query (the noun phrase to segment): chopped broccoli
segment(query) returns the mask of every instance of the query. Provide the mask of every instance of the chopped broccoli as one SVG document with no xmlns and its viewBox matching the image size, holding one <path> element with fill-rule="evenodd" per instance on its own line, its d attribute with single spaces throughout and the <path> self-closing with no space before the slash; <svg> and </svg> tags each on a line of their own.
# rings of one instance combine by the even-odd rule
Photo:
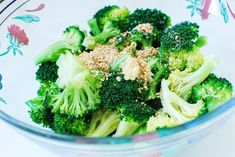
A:
<svg viewBox="0 0 235 157">
<path fill-rule="evenodd" d="M 188 103 L 175 93 L 169 90 L 169 81 L 163 79 L 161 83 L 161 89 L 160 96 L 163 107 L 164 112 L 166 112 L 172 118 L 173 118 L 177 125 L 178 124 L 182 124 L 196 118 L 197 117 L 205 113 L 206 111 L 203 101 L 199 100 L 197 103 L 193 104 Z"/>
<path fill-rule="evenodd" d="M 116 137 L 128 136 L 133 134 L 139 127 L 147 123 L 148 119 L 152 116 L 153 116 L 155 112 L 153 108 L 150 107 L 145 104 L 143 104 L 140 102 L 132 102 L 128 103 L 124 103 L 119 105 L 119 110 L 121 114 L 121 118 L 122 120 L 120 122 L 116 132 L 113 136 Z"/>
<path fill-rule="evenodd" d="M 159 10 L 155 9 L 136 9 L 128 18 L 124 25 L 124 30 L 130 31 L 136 27 L 137 25 L 145 23 L 149 23 L 154 26 L 157 30 L 162 31 L 167 28 L 167 27 L 171 25 L 171 20 L 169 16 L 168 16 L 164 13 Z"/>
<path fill-rule="evenodd" d="M 52 130 L 57 133 L 63 134 L 74 135 L 78 135 L 85 136 L 89 127 L 89 119 L 86 117 L 70 117 L 70 116 L 58 113 L 55 113 L 52 128 Z"/>
<path fill-rule="evenodd" d="M 54 112 L 58 112 L 70 115 L 70 116 L 79 117 L 91 111 L 95 110 L 99 107 L 100 103 L 99 91 L 100 85 L 101 84 L 99 79 L 97 79 L 95 75 L 89 72 L 89 70 L 85 70 L 83 71 L 78 73 L 72 78 L 71 82 L 67 85 L 62 93 L 56 98 L 56 102 L 53 105 L 53 110 Z"/>
<path fill-rule="evenodd" d="M 87 134 L 87 136 L 94 137 L 105 137 L 109 135 L 114 132 L 117 128 L 120 121 L 120 116 L 117 111 L 112 111 L 101 109 L 93 113 L 91 121 L 89 130 Z"/>
<path fill-rule="evenodd" d="M 189 97 L 193 86 L 200 83 L 204 81 L 207 77 L 214 69 L 217 65 L 217 61 L 218 62 L 216 58 L 212 56 L 206 58 L 204 63 L 203 64 L 197 71 L 189 73 L 186 71 L 181 71 L 177 70 L 172 72 L 169 76 L 168 80 L 170 81 L 170 87 L 172 91 L 173 91 L 187 100 Z"/>
<path fill-rule="evenodd" d="M 45 82 L 50 81 L 55 82 L 57 80 L 58 76 L 57 72 L 58 68 L 58 67 L 55 62 L 44 62 L 46 63 L 42 63 L 39 67 L 39 68 L 36 73 L 36 79 L 41 82 Z"/>
<path fill-rule="evenodd" d="M 61 55 L 57 61 L 56 63 L 58 67 L 59 67 L 57 71 L 58 75 L 58 78 L 56 82 L 60 88 L 65 88 L 72 80 L 74 76 L 80 72 L 84 71 L 86 69 L 80 60 L 78 56 L 74 55 L 70 52 L 68 52 L 66 53 Z"/>
<path fill-rule="evenodd" d="M 122 63 L 128 59 L 129 56 L 130 58 L 130 54 L 129 53 L 125 53 L 127 54 L 120 55 L 114 62 L 110 64 L 110 70 L 113 72 L 117 72 L 121 71 L 121 67 L 120 67 Z"/>
<path fill-rule="evenodd" d="M 206 38 L 203 36 L 199 37 L 199 27 L 196 23 L 184 22 L 183 22 L 165 30 L 160 40 L 160 45 L 159 52 L 160 58 L 162 63 L 168 65 L 170 70 L 181 70 L 181 71 L 186 69 L 190 72 L 197 70 L 202 64 L 203 62 L 203 57 L 199 50 L 199 48 L 206 44 Z"/>
<path fill-rule="evenodd" d="M 84 49 L 84 47 L 82 45 L 83 39 L 84 41 L 85 36 L 84 32 L 81 31 L 78 26 L 70 26 L 69 28 L 68 26 L 64 32 L 65 39 L 57 42 L 53 44 L 45 50 L 38 54 L 35 61 L 36 65 L 38 65 L 49 61 L 54 62 L 61 56 L 59 55 L 66 53 L 67 50 L 73 52 L 71 53 L 80 54 Z"/>
<path fill-rule="evenodd" d="M 116 48 L 120 51 L 123 51 L 124 49 L 125 48 L 131 44 L 130 37 L 130 32 L 126 32 L 122 33 L 116 36 L 115 44 Z"/>
<path fill-rule="evenodd" d="M 102 76 L 98 74 L 96 75 L 92 73 L 86 68 L 83 65 L 78 56 L 72 55 L 69 51 L 68 53 L 64 54 L 58 59 L 57 64 L 59 67 L 58 72 L 59 78 L 57 79 L 57 83 L 59 87 L 64 89 L 62 93 L 56 97 L 56 101 L 53 105 L 53 111 L 58 112 L 72 116 L 77 117 L 81 116 L 89 112 L 89 111 L 97 109 L 100 103 L 99 93 L 99 89 L 101 85 L 101 78 Z"/>
<path fill-rule="evenodd" d="M 118 35 L 122 32 L 122 27 L 125 20 L 126 20 L 130 13 L 128 9 L 125 7 L 121 8 L 117 6 L 107 6 L 102 9 L 101 9 L 94 15 L 93 19 L 89 20 L 88 23 L 92 31 L 92 34 L 95 36 L 90 36 L 86 37 L 83 43 L 83 44 L 86 48 L 91 50 L 95 47 L 97 43 L 100 44 L 104 44 L 108 39 Z"/>
<path fill-rule="evenodd" d="M 155 116 L 150 117 L 147 123 L 147 127 L 146 131 L 149 132 L 154 132 L 158 129 L 167 128 L 179 125 L 180 124 L 177 124 L 175 120 L 169 116 L 166 112 L 163 111 L 163 109 L 160 109 L 160 110 L 156 112 Z"/>
<path fill-rule="evenodd" d="M 143 87 L 143 83 L 140 82 L 136 80 L 135 81 L 129 80 L 125 80 L 123 75 L 113 74 L 111 74 L 107 79 L 103 81 L 102 86 L 100 89 L 100 93 L 101 103 L 105 108 L 113 110 L 117 109 L 117 108 L 120 104 L 127 103 L 138 100 L 141 101 L 145 99 L 145 91 L 143 91 L 139 90 Z"/>
<path fill-rule="evenodd" d="M 103 30 L 106 23 L 111 20 L 118 21 L 119 21 L 120 25 L 121 25 L 125 22 L 127 18 L 130 14 L 130 10 L 129 12 L 128 8 L 124 7 L 112 6 L 107 6 L 101 9 L 94 15 L 93 19 L 95 19 L 97 20 L 97 24 L 100 30 Z M 93 27 L 91 27 L 91 30 L 93 30 Z"/>
<path fill-rule="evenodd" d="M 219 78 L 214 74 L 210 74 L 206 79 L 206 80 L 201 83 L 194 86 L 193 85 L 192 92 L 192 102 L 197 102 L 195 101 L 203 100 L 204 101 L 208 111 L 211 111 L 217 108 L 225 102 L 231 99 L 233 91 L 233 87 L 232 85 L 227 79 L 223 78 Z"/>
<path fill-rule="evenodd" d="M 93 18 L 95 19 L 88 20 L 88 24 L 91 29 L 92 36 L 93 35 L 97 35 L 101 33 L 101 31 L 97 23 L 97 19 Z"/>
<path fill-rule="evenodd" d="M 116 21 L 107 21 L 104 26 L 103 30 L 100 34 L 93 36 L 87 36 L 84 40 L 83 45 L 88 49 L 92 49 L 90 50 L 94 49 L 97 43 L 102 44 L 104 44 L 108 39 L 117 35 L 121 32 L 119 23 Z"/>
<path fill-rule="evenodd" d="M 150 24 L 148 23 L 143 23 L 145 24 L 140 24 L 135 27 L 130 33 L 130 42 L 136 42 L 137 44 L 137 49 L 144 49 L 152 47 L 157 47 L 153 44 L 155 43 L 159 43 L 156 45 L 159 46 L 159 44 L 160 32 Z"/>
<path fill-rule="evenodd" d="M 45 83 L 41 84 L 41 86 L 38 91 L 38 97 L 28 101 L 26 103 L 30 108 L 30 109 L 29 113 L 31 118 L 34 122 L 38 124 L 42 124 L 45 127 L 51 127 L 54 118 L 54 114 L 50 111 L 52 111 L 52 105 L 54 97 L 60 93 L 61 92 L 59 87 L 54 83 L 50 83 Z"/>
</svg>

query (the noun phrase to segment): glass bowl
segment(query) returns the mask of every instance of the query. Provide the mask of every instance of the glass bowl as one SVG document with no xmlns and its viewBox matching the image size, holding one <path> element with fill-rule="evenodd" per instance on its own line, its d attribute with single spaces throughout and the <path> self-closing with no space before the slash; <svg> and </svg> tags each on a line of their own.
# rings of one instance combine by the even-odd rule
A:
<svg viewBox="0 0 235 157">
<path fill-rule="evenodd" d="M 82 1 L 73 0 L 56 2 L 52 0 L 23 0 L 21 1 L 10 0 L 0 3 L 0 47 L 0 72 L 1 76 L 0 87 L 0 118 L 11 126 L 18 132 L 38 143 L 46 148 L 66 156 L 89 156 L 93 157 L 116 156 L 160 157 L 170 156 L 195 143 L 222 125 L 227 119 L 231 117 L 234 111 L 235 97 L 214 111 L 198 118 L 195 120 L 181 126 L 169 129 L 162 130 L 152 134 L 119 138 L 91 138 L 75 136 L 70 136 L 58 134 L 34 124 L 30 119 L 27 112 L 28 110 L 25 101 L 35 96 L 39 84 L 35 80 L 35 72 L 37 67 L 34 64 L 33 59 L 35 55 L 61 36 L 61 33 L 66 26 L 74 24 L 79 24 L 81 28 L 87 29 L 87 22 L 97 10 L 107 5 L 115 4 L 121 6 L 126 6 L 132 10 L 136 8 L 158 8 L 165 12 L 172 17 L 172 23 L 175 24 L 182 21 L 188 21 L 197 22 L 200 26 L 200 33 L 208 37 L 208 45 L 202 51 L 205 55 L 212 54 L 216 56 L 220 59 L 220 64 L 215 72 L 227 78 L 234 84 L 235 78 L 235 73 L 230 69 L 235 66 L 234 58 L 235 46 L 233 42 L 235 24 L 233 11 L 232 4 L 219 0 L 218 1 L 204 0 L 179 0 L 172 2 L 172 0 L 137 0 L 114 1 L 106 0 L 94 1 L 90 0 Z"/>
</svg>

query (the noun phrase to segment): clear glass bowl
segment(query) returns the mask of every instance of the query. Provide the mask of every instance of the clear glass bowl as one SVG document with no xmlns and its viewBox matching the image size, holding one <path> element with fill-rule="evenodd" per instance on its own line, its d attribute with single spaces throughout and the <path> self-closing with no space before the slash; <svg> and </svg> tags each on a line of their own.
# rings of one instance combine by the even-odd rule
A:
<svg viewBox="0 0 235 157">
<path fill-rule="evenodd" d="M 28 116 L 28 109 L 24 102 L 35 96 L 39 84 L 34 80 L 36 68 L 34 64 L 33 59 L 37 52 L 43 49 L 53 42 L 60 38 L 63 30 L 66 26 L 74 24 L 79 24 L 81 28 L 87 29 L 86 21 L 91 18 L 95 11 L 107 5 L 115 4 L 122 6 L 126 6 L 132 10 L 136 8 L 157 8 L 162 10 L 172 17 L 173 24 L 183 21 L 190 21 L 197 22 L 200 26 L 200 33 L 208 37 L 208 45 L 202 51 L 205 55 L 212 54 L 216 56 L 220 59 L 220 64 L 215 72 L 216 73 L 229 79 L 234 85 L 235 75 L 230 68 L 235 66 L 234 58 L 235 46 L 233 42 L 235 24 L 228 7 L 222 0 L 217 3 L 212 3 L 207 10 L 207 5 L 209 1 L 205 0 L 201 6 L 199 0 L 195 0 L 196 4 L 185 0 L 179 0 L 172 2 L 172 0 L 138 0 L 114 1 L 104 0 L 99 2 L 90 0 L 84 1 L 79 1 L 75 0 L 56 2 L 51 0 L 39 0 L 35 1 L 30 0 L 20 1 L 4 1 L 0 6 L 0 37 L 1 41 L 0 54 L 0 73 L 3 79 L 0 82 L 0 118 L 9 124 L 18 132 L 38 143 L 46 148 L 67 156 L 98 156 L 102 157 L 107 156 L 119 156 L 164 157 L 169 156 L 195 143 L 205 136 L 219 127 L 234 113 L 235 97 L 216 110 L 184 125 L 175 128 L 163 130 L 151 134 L 121 138 L 90 138 L 57 134 L 33 123 Z M 205 10 L 211 13 L 207 19 Z M 203 21 L 201 15 L 203 16 Z"/>
</svg>

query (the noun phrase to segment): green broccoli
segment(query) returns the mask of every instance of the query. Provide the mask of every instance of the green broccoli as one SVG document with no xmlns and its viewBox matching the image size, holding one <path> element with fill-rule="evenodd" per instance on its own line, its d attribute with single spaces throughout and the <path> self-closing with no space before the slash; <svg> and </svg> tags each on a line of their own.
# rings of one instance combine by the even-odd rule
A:
<svg viewBox="0 0 235 157">
<path fill-rule="evenodd" d="M 87 36 L 84 40 L 83 44 L 86 48 L 91 50 L 94 49 L 97 43 L 102 44 L 104 44 L 108 39 L 117 35 L 121 33 L 120 26 L 118 22 L 117 21 L 113 21 L 109 20 L 111 21 L 107 21 L 104 26 L 103 30 L 100 34 L 93 36 Z"/>
<path fill-rule="evenodd" d="M 164 112 L 162 108 L 158 110 L 155 114 L 155 116 L 150 117 L 147 123 L 146 131 L 147 133 L 156 132 L 157 129 L 160 129 L 173 127 L 179 125 L 176 120 L 177 119 L 172 118 L 165 112 Z"/>
<path fill-rule="evenodd" d="M 136 102 L 124 103 L 119 105 L 119 107 L 118 107 L 121 114 L 121 120 L 117 129 L 113 137 L 119 137 L 133 135 L 134 132 L 140 127 L 147 123 L 148 119 L 152 116 L 153 116 L 155 112 L 154 109 L 147 105 L 143 103 L 134 101 Z"/>
<path fill-rule="evenodd" d="M 99 107 L 100 103 L 99 91 L 100 85 L 100 80 L 96 78 L 97 77 L 88 70 L 84 70 L 84 71 L 78 73 L 73 77 L 71 81 L 65 88 L 62 93 L 56 98 L 56 102 L 53 105 L 53 111 L 55 112 L 59 112 L 61 113 L 71 115 L 69 116 L 79 117 L 91 111 L 95 110 Z"/>
<path fill-rule="evenodd" d="M 233 87 L 232 85 L 227 79 L 223 78 L 219 78 L 214 74 L 210 74 L 206 79 L 206 80 L 201 83 L 194 86 L 193 85 L 192 92 L 192 102 L 197 102 L 195 101 L 203 100 L 204 101 L 208 111 L 211 111 L 217 108 L 225 102 L 231 99 L 233 91 Z"/>
<path fill-rule="evenodd" d="M 116 36 L 115 43 L 116 48 L 120 51 L 122 51 L 128 46 L 131 44 L 130 37 L 130 32 L 125 32 L 123 33 L 122 33 Z"/>
<path fill-rule="evenodd" d="M 121 8 L 117 6 L 107 6 L 102 9 L 101 9 L 94 15 L 93 19 L 89 20 L 88 23 L 89 26 L 92 31 L 92 34 L 95 36 L 90 36 L 86 37 L 83 43 L 83 44 L 86 48 L 91 50 L 95 47 L 97 43 L 99 44 L 103 44 L 107 42 L 107 40 L 111 38 L 116 36 L 122 32 L 122 27 L 125 20 L 126 20 L 130 13 L 128 9 L 125 7 Z"/>
<path fill-rule="evenodd" d="M 116 21 L 118 21 L 122 26 L 125 21 L 126 21 L 130 14 L 130 11 L 125 7 L 111 6 L 107 6 L 101 9 L 94 15 L 93 19 L 96 19 L 96 22 L 98 26 L 101 31 L 103 30 L 106 23 L 111 20 Z M 98 30 L 95 28 L 97 28 L 96 26 L 94 27 L 90 25 L 90 27 L 92 31 L 93 33 L 96 32 L 96 31 L 93 32 L 93 30 Z"/>
<path fill-rule="evenodd" d="M 57 72 L 58 68 L 58 67 L 55 62 L 44 62 L 46 63 L 42 63 L 39 67 L 39 68 L 36 73 L 36 79 L 41 82 L 45 82 L 49 81 L 54 82 L 57 80 L 58 76 Z"/>
<path fill-rule="evenodd" d="M 149 23 L 150 24 L 154 27 L 161 32 L 162 31 L 167 28 L 167 27 L 171 25 L 171 21 L 170 17 L 161 11 L 156 9 L 136 9 L 128 18 L 128 20 L 124 23 L 123 30 L 130 31 L 134 29 L 137 25 L 145 23 Z"/>
<path fill-rule="evenodd" d="M 135 81 L 129 80 L 125 80 L 123 75 L 116 74 L 112 73 L 107 79 L 103 81 L 102 86 L 100 89 L 100 93 L 101 103 L 106 109 L 115 110 L 121 104 L 129 103 L 134 101 L 138 101 L 142 102 L 145 98 L 146 97 L 145 90 L 141 91 L 140 89 L 143 87 L 143 83 L 140 82 L 136 80 Z"/>
<path fill-rule="evenodd" d="M 99 90 L 101 84 L 101 80 L 104 75 L 98 74 L 94 74 L 90 72 L 90 70 L 85 67 L 77 55 L 73 55 L 69 52 L 61 55 L 57 62 L 58 68 L 59 66 L 58 72 L 59 78 L 57 79 L 57 83 L 61 89 L 63 87 L 63 92 L 57 96 L 53 105 L 53 111 L 58 112 L 72 116 L 79 117 L 89 112 L 98 108 L 100 103 Z"/>
<path fill-rule="evenodd" d="M 87 136 L 92 137 L 105 137 L 109 135 L 115 131 L 118 127 L 120 120 L 120 116 L 117 111 L 113 111 L 101 109 L 99 109 L 99 110 L 94 113 L 93 113 L 90 124 L 89 130 L 87 134 Z"/>
<path fill-rule="evenodd" d="M 39 89 L 37 93 L 38 93 L 38 97 L 35 98 L 26 102 L 26 104 L 30 107 L 30 111 L 29 112 L 31 118 L 35 123 L 40 124 L 41 124 L 46 127 L 51 127 L 53 122 L 54 116 L 55 115 L 51 112 L 52 110 L 52 106 L 53 100 L 56 95 L 60 94 L 61 90 L 55 83 L 51 83 L 43 83 Z"/>
<path fill-rule="evenodd" d="M 180 71 L 178 70 L 174 71 L 170 74 L 168 79 L 170 83 L 170 89 L 182 97 L 186 100 L 190 97 L 192 87 L 195 85 L 200 83 L 204 81 L 210 73 L 214 70 L 217 65 L 218 61 L 215 57 L 211 56 L 209 56 L 209 57 L 205 59 L 205 61 L 201 67 L 197 70 L 194 72 L 189 73 L 188 71 Z"/>
<path fill-rule="evenodd" d="M 63 134 L 74 135 L 78 135 L 85 136 L 89 127 L 89 118 L 85 117 L 72 117 L 64 114 L 56 113 L 54 115 L 54 119 L 52 125 L 52 130 L 57 133 Z"/>
<path fill-rule="evenodd" d="M 137 49 L 144 49 L 148 48 L 153 47 L 158 47 L 159 45 L 160 32 L 150 24 L 148 23 L 143 23 L 145 24 L 140 24 L 135 27 L 130 33 L 130 42 L 136 42 L 137 44 Z M 157 46 L 155 46 L 157 45 L 153 43 L 158 43 Z"/>
<path fill-rule="evenodd" d="M 187 69 L 190 72 L 197 70 L 203 63 L 204 60 L 202 55 L 198 49 L 206 44 L 206 38 L 203 36 L 199 37 L 199 27 L 196 23 L 184 22 L 183 22 L 165 30 L 162 35 L 160 40 L 160 44 L 159 53 L 162 64 L 166 64 L 169 68 L 172 71 L 176 70 L 180 70 L 182 71 Z"/>
<path fill-rule="evenodd" d="M 187 122 L 205 113 L 206 111 L 205 104 L 200 99 L 197 103 L 193 104 L 188 103 L 175 93 L 169 90 L 169 81 L 163 79 L 161 83 L 161 89 L 160 96 L 163 108 L 163 111 L 169 114 L 170 118 L 172 118 L 175 123 L 179 125 Z"/>
<path fill-rule="evenodd" d="M 57 42 L 53 44 L 45 50 L 38 54 L 35 61 L 36 65 L 38 65 L 49 61 L 54 62 L 56 62 L 60 55 L 66 53 L 66 51 L 71 51 L 72 53 L 79 54 L 84 50 L 84 47 L 82 45 L 83 39 L 84 41 L 85 36 L 84 32 L 81 31 L 78 26 L 70 26 L 66 28 L 64 32 L 65 39 Z"/>
</svg>

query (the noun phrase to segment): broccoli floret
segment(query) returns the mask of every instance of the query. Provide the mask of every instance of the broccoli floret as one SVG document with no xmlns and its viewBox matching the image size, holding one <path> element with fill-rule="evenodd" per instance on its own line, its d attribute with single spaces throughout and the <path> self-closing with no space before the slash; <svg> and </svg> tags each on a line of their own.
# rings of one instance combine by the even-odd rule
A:
<svg viewBox="0 0 235 157">
<path fill-rule="evenodd" d="M 49 101 L 45 99 L 47 99 L 46 97 L 44 100 L 38 99 L 40 98 L 37 98 L 30 100 L 25 103 L 30 107 L 29 113 L 31 120 L 37 124 L 41 124 L 45 127 L 49 127 L 52 125 L 54 118 L 54 114 L 50 111 L 52 111 L 52 107 L 47 105 L 47 103 L 43 103 Z"/>
<path fill-rule="evenodd" d="M 167 113 L 162 110 L 164 109 L 160 109 L 160 110 L 156 112 L 155 116 L 150 117 L 147 123 L 147 126 L 146 131 L 149 132 L 154 132 L 158 129 L 167 128 L 173 127 L 178 125 L 180 125 L 176 123 L 175 119 L 170 117 Z"/>
<path fill-rule="evenodd" d="M 93 113 L 90 125 L 89 130 L 87 134 L 87 136 L 94 137 L 105 137 L 109 135 L 116 130 L 120 121 L 120 116 L 117 111 L 112 111 L 101 109 Z"/>
<path fill-rule="evenodd" d="M 101 9 L 94 15 L 93 19 L 95 19 L 97 20 L 97 24 L 100 30 L 103 30 L 104 26 L 107 22 L 111 20 L 118 21 L 119 21 L 120 25 L 124 25 L 123 24 L 127 19 L 127 18 L 130 14 L 130 10 L 129 12 L 128 8 L 124 7 L 112 6 L 107 6 Z M 95 27 L 91 27 L 91 30 L 95 30 L 93 28 Z"/>
<path fill-rule="evenodd" d="M 70 116 L 58 113 L 57 112 L 54 116 L 53 124 L 52 129 L 54 132 L 62 134 L 74 135 L 78 135 L 85 136 L 89 127 L 89 118 L 85 117 L 70 117 Z"/>
<path fill-rule="evenodd" d="M 136 42 L 137 46 L 137 49 L 144 49 L 152 47 L 157 47 L 153 44 L 155 43 L 159 43 L 156 45 L 159 46 L 159 44 L 160 32 L 150 24 L 148 23 L 143 23 L 145 24 L 140 24 L 135 27 L 130 33 L 130 42 Z"/>
<path fill-rule="evenodd" d="M 123 75 L 114 74 L 113 72 L 107 79 L 103 81 L 102 86 L 100 89 L 100 93 L 101 103 L 105 108 L 113 110 L 117 109 L 117 108 L 120 104 L 127 103 L 134 101 L 139 100 L 140 102 L 145 99 L 145 91 L 143 91 L 139 90 L 143 87 L 143 83 L 140 82 L 136 80 L 135 81 L 129 80 L 125 80 Z"/>
<path fill-rule="evenodd" d="M 29 113 L 31 118 L 34 122 L 38 124 L 42 124 L 45 127 L 51 127 L 53 122 L 54 116 L 54 115 L 52 112 L 52 105 L 54 97 L 60 93 L 61 91 L 59 87 L 54 83 L 50 83 L 43 83 L 39 89 L 37 93 L 38 93 L 38 97 L 28 101 L 26 103 L 30 108 L 30 109 Z"/>
<path fill-rule="evenodd" d="M 95 110 L 99 107 L 100 103 L 99 91 L 100 85 L 100 80 L 96 78 L 97 77 L 88 70 L 84 70 L 84 71 L 78 73 L 73 77 L 71 81 L 65 88 L 61 94 L 56 98 L 56 102 L 53 105 L 53 110 L 54 112 L 58 112 L 72 116 L 77 117 L 79 117 L 91 111 Z"/>
<path fill-rule="evenodd" d="M 167 113 L 172 118 L 173 118 L 177 125 L 178 124 L 182 124 L 196 118 L 197 117 L 205 113 L 206 112 L 205 105 L 201 100 L 194 104 L 191 104 L 184 100 L 174 92 L 170 91 L 169 86 L 169 81 L 163 79 L 161 83 L 161 89 L 160 96 L 163 108 L 163 111 Z"/>
<path fill-rule="evenodd" d="M 41 82 L 49 82 L 47 81 L 55 82 L 57 80 L 58 76 L 57 72 L 58 68 L 58 67 L 55 62 L 44 62 L 46 63 L 42 63 L 39 67 L 39 68 L 36 73 L 36 79 Z"/>
<path fill-rule="evenodd" d="M 177 69 L 182 71 L 186 69 L 191 72 L 197 70 L 202 64 L 204 60 L 202 55 L 198 49 L 206 44 L 206 38 L 203 36 L 199 37 L 199 27 L 196 23 L 184 22 L 183 22 L 165 30 L 160 40 L 160 44 L 159 53 L 162 64 L 167 64 L 170 70 L 172 70 L 172 71 Z"/>
<path fill-rule="evenodd" d="M 130 37 L 130 32 L 125 32 L 123 33 L 122 33 L 117 36 L 116 37 L 115 44 L 116 48 L 120 51 L 123 51 L 124 49 L 125 48 L 131 44 Z"/>
<path fill-rule="evenodd" d="M 137 25 L 145 23 L 148 23 L 155 27 L 157 30 L 162 31 L 167 28 L 167 27 L 171 25 L 171 21 L 170 17 L 161 11 L 156 9 L 136 9 L 128 18 L 124 25 L 124 30 L 130 31 L 136 27 Z"/>
<path fill-rule="evenodd" d="M 148 119 L 152 116 L 153 116 L 155 112 L 154 109 L 146 105 L 139 102 L 130 102 L 132 103 L 128 103 L 120 104 L 119 107 L 118 107 L 121 114 L 121 118 L 122 120 L 120 122 L 116 132 L 113 136 L 116 137 L 128 136 L 133 134 L 139 127 L 147 123 Z"/>
<path fill-rule="evenodd" d="M 90 70 L 85 67 L 79 59 L 79 57 L 68 52 L 68 53 L 61 55 L 56 64 L 59 66 L 58 72 L 59 78 L 57 79 L 57 83 L 59 87 L 64 89 L 62 93 L 56 97 L 56 101 L 53 105 L 53 111 L 58 112 L 72 116 L 77 117 L 81 116 L 93 110 L 97 109 L 100 103 L 99 93 L 99 89 L 101 85 L 101 80 L 102 76 L 98 74 L 97 75 L 90 72 Z"/>
<path fill-rule="evenodd" d="M 75 75 L 85 70 L 87 70 L 86 69 L 82 63 L 78 56 L 74 55 L 70 52 L 68 52 L 66 53 L 61 55 L 57 61 L 56 63 L 58 67 L 59 67 L 57 71 L 58 75 L 58 78 L 56 82 L 60 88 L 65 88 L 72 80 Z"/>
<path fill-rule="evenodd" d="M 53 44 L 45 50 L 38 54 L 35 61 L 36 65 L 50 61 L 53 62 L 57 61 L 60 55 L 66 53 L 66 51 L 71 51 L 72 53 L 79 54 L 84 50 L 84 47 L 82 45 L 83 39 L 84 41 L 85 36 L 84 32 L 81 31 L 78 26 L 70 26 L 69 28 L 68 26 L 64 32 L 65 39 L 57 42 Z"/>
<path fill-rule="evenodd" d="M 122 27 L 125 20 L 126 20 L 130 13 L 128 9 L 126 7 L 120 8 L 117 6 L 108 6 L 100 10 L 95 14 L 93 19 L 89 20 L 88 23 L 92 31 L 92 34 L 95 36 L 90 36 L 86 37 L 83 43 L 83 44 L 86 48 L 91 50 L 95 47 L 97 43 L 102 44 L 106 43 L 108 39 L 109 39 L 116 36 L 122 32 Z"/>
<path fill-rule="evenodd" d="M 153 47 L 159 47 L 160 43 L 160 32 L 150 24 L 148 23 L 143 23 L 145 24 L 140 24 L 135 27 L 132 31 L 128 32 L 122 33 L 116 38 L 115 43 L 116 47 L 121 51 L 126 47 L 131 45 L 132 42 L 136 43 L 136 48 L 139 50 L 148 48 Z"/>
<path fill-rule="evenodd" d="M 193 86 L 192 91 L 192 102 L 197 102 L 195 101 L 203 100 L 204 101 L 208 111 L 211 111 L 217 108 L 225 102 L 232 98 L 233 88 L 232 84 L 226 79 L 224 78 L 219 78 L 214 74 L 210 74 L 206 79 L 206 80 L 201 83 L 197 85 Z"/>
<path fill-rule="evenodd" d="M 94 49 L 97 43 L 102 44 L 104 44 L 108 39 L 117 35 L 121 32 L 119 23 L 116 21 L 107 21 L 104 26 L 103 30 L 100 34 L 93 36 L 87 36 L 84 40 L 83 44 L 86 48 L 91 50 Z"/>
<path fill-rule="evenodd" d="M 193 86 L 202 82 L 207 78 L 210 73 L 214 70 L 217 65 L 218 62 L 216 58 L 212 56 L 206 58 L 204 63 L 203 64 L 199 69 L 194 72 L 189 73 L 186 71 L 181 71 L 177 70 L 172 72 L 169 76 L 168 80 L 170 81 L 170 89 L 182 97 L 186 100 L 190 97 L 191 90 Z"/>
</svg>

